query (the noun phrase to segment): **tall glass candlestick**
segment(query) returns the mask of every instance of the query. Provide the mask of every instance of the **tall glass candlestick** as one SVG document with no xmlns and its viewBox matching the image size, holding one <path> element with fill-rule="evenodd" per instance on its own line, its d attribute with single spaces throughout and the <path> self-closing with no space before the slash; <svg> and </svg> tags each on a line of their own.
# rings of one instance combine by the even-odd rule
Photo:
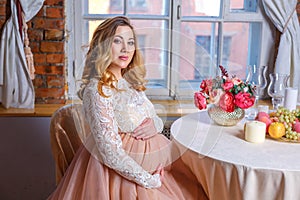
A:
<svg viewBox="0 0 300 200">
<path fill-rule="evenodd" d="M 254 106 L 253 106 L 246 111 L 246 118 L 249 119 L 254 119 L 256 116 L 258 111 L 257 107 L 257 103 L 259 99 L 263 93 L 265 88 L 266 88 L 267 84 L 266 74 L 267 70 L 267 66 L 259 66 L 253 65 L 248 67 L 248 74 L 247 79 L 246 81 L 255 86 L 254 94 L 255 98 L 255 101 Z"/>
<path fill-rule="evenodd" d="M 270 83 L 268 87 L 268 93 L 271 98 L 272 96 L 272 101 L 273 109 L 276 110 L 277 110 L 279 106 L 283 106 L 285 90 L 288 84 L 287 83 L 290 75 L 277 73 L 273 73 L 269 75 L 270 77 Z"/>
</svg>

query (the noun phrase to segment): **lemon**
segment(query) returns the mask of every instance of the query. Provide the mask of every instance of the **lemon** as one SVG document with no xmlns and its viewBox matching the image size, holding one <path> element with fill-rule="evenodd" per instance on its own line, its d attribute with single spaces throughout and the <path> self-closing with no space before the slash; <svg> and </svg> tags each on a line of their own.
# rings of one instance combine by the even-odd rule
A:
<svg viewBox="0 0 300 200">
<path fill-rule="evenodd" d="M 271 137 L 274 138 L 280 138 L 285 135 L 285 127 L 283 123 L 279 122 L 273 122 L 269 125 L 268 130 L 268 132 Z"/>
</svg>

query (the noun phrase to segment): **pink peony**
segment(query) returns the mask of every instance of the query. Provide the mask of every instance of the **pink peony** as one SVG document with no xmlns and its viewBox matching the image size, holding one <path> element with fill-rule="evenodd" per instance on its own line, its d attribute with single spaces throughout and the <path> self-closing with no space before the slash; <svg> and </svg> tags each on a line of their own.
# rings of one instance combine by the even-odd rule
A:
<svg viewBox="0 0 300 200">
<path fill-rule="evenodd" d="M 203 91 L 206 90 L 207 87 L 206 80 L 203 80 L 200 85 L 200 87 Z"/>
<path fill-rule="evenodd" d="M 203 93 L 209 94 L 209 93 L 212 89 L 212 80 L 208 79 L 207 80 L 203 80 L 201 83 L 200 88 L 201 88 Z"/>
<path fill-rule="evenodd" d="M 222 86 L 225 91 L 228 91 L 233 88 L 234 85 L 232 81 L 226 80 L 226 81 Z"/>
<path fill-rule="evenodd" d="M 239 107 L 243 109 L 246 109 L 254 105 L 255 99 L 255 97 L 254 96 L 250 96 L 250 94 L 245 92 L 241 92 L 235 95 L 235 97 L 234 104 Z"/>
<path fill-rule="evenodd" d="M 224 93 L 220 98 L 219 105 L 224 111 L 229 112 L 233 112 L 234 110 L 234 98 L 233 94 L 227 91 L 227 92 Z"/>
<path fill-rule="evenodd" d="M 195 92 L 194 97 L 194 103 L 197 108 L 201 110 L 204 109 L 206 109 L 207 105 L 206 101 L 206 97 L 200 92 Z"/>
<path fill-rule="evenodd" d="M 226 70 L 223 66 L 219 66 L 223 75 L 203 80 L 200 85 L 200 90 L 194 94 L 194 102 L 197 108 L 202 109 L 207 108 L 207 104 L 214 104 L 219 107 L 223 110 L 227 112 L 232 112 L 238 107 L 242 109 L 246 109 L 254 105 L 255 99 L 252 94 L 253 94 L 254 86 L 246 82 L 244 82 L 236 76 L 229 76 Z"/>
</svg>

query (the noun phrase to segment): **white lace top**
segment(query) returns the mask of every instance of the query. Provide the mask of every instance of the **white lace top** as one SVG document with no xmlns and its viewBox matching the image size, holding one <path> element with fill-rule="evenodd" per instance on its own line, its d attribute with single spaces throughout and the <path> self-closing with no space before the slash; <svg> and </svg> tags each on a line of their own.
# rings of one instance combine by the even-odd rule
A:
<svg viewBox="0 0 300 200">
<path fill-rule="evenodd" d="M 130 133 L 143 122 L 144 118 L 153 118 L 157 132 L 161 132 L 163 128 L 163 121 L 157 116 L 153 105 L 146 96 L 144 92 L 139 92 L 131 88 L 129 83 L 124 79 L 120 79 L 117 84 L 117 88 L 121 91 L 116 91 L 107 87 L 103 87 L 104 94 L 108 95 L 108 98 L 102 97 L 97 90 L 98 80 L 92 79 L 85 89 L 83 97 L 83 106 L 86 119 L 90 126 L 91 131 L 93 135 L 99 152 L 104 164 L 118 172 L 121 175 L 147 188 L 156 188 L 161 186 L 160 175 L 158 174 L 153 175 L 147 172 L 126 153 L 122 147 L 122 141 L 118 131 L 123 132 Z"/>
</svg>

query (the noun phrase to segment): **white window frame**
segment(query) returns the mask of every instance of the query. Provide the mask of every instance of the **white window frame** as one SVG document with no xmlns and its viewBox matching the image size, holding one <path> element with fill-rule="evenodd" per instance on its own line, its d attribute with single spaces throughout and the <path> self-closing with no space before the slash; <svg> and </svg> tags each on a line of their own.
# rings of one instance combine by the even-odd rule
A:
<svg viewBox="0 0 300 200">
<path fill-rule="evenodd" d="M 227 22 L 261 22 L 261 38 L 253 38 L 258 39 L 261 46 L 255 48 L 261 48 L 257 63 L 260 65 L 264 65 L 273 66 L 273 59 L 272 55 L 274 42 L 272 34 L 273 34 L 274 30 L 267 19 L 262 10 L 262 0 L 258 0 L 259 5 L 256 13 L 234 12 L 230 12 L 230 0 L 221 0 L 221 4 L 224 5 L 220 12 L 223 17 L 219 18 L 194 18 L 190 17 L 186 18 L 179 15 L 181 0 L 170 0 L 170 11 L 169 9 L 170 16 L 161 17 L 168 20 L 172 23 L 171 27 L 175 30 L 180 30 L 180 22 L 217 22 L 219 25 L 219 35 L 221 35 L 223 24 Z M 67 60 L 66 58 L 67 70 L 68 94 L 68 99 L 76 99 L 76 81 L 79 80 L 82 71 L 78 70 L 83 68 L 84 52 L 81 45 L 85 42 L 82 37 L 83 24 L 84 18 L 87 19 L 82 10 L 84 7 L 84 1 L 80 0 L 66 0 L 66 34 L 67 32 L 66 48 Z M 167 89 L 156 89 L 148 88 L 146 93 L 150 99 L 189 99 L 193 97 L 193 90 L 186 90 L 180 91 L 178 86 L 179 80 L 178 74 L 171 73 L 171 71 L 179 71 L 179 63 L 177 59 L 170 54 L 168 69 L 173 69 L 168 71 Z M 179 53 L 180 36 L 177 34 L 173 34 L 175 31 L 170 31 L 169 36 L 170 52 L 175 53 Z M 218 54 L 222 56 L 222 40 L 219 40 Z M 90 15 L 88 19 L 96 19 L 102 15 Z M 134 17 L 143 19 L 145 16 L 134 16 Z M 222 58 L 218 56 L 218 65 L 222 59 Z M 125 13 L 125 16 L 132 17 L 130 16 Z M 173 17 L 171 16 L 173 12 Z"/>
</svg>

